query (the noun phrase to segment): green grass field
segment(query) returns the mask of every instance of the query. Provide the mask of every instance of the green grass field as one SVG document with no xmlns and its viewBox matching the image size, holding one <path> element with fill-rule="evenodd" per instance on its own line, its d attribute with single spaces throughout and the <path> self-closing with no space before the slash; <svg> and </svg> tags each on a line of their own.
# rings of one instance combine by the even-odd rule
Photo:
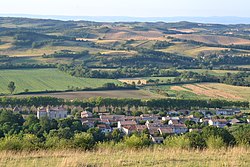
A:
<svg viewBox="0 0 250 167">
<path fill-rule="evenodd" d="M 118 84 L 120 83 L 119 81 L 110 79 L 97 79 L 83 78 L 79 78 L 73 77 L 56 69 L 23 69 L 19 70 L 0 70 L 0 93 L 9 93 L 7 89 L 7 86 L 11 80 L 12 81 L 16 83 L 16 89 L 14 93 L 17 93 L 22 92 L 26 89 L 29 89 L 30 92 L 38 91 L 53 90 L 62 91 L 68 89 L 68 86 L 72 86 L 81 88 L 90 87 L 92 88 L 101 87 L 104 83 L 111 82 Z"/>
</svg>

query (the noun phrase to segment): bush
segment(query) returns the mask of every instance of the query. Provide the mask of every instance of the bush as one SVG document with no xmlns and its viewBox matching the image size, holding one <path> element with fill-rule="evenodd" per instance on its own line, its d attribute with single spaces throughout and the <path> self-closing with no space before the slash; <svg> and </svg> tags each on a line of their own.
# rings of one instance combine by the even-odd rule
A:
<svg viewBox="0 0 250 167">
<path fill-rule="evenodd" d="M 24 134 L 24 136 L 22 138 L 22 149 L 25 150 L 37 150 L 43 146 L 43 144 L 42 144 L 40 139 L 35 135 L 31 134 Z"/>
<path fill-rule="evenodd" d="M 223 140 L 223 138 L 214 136 L 210 136 L 206 141 L 207 147 L 210 149 L 220 149 L 226 146 L 226 145 Z"/>
<path fill-rule="evenodd" d="M 233 127 L 233 129 L 232 133 L 235 138 L 237 144 L 243 146 L 250 146 L 250 125 L 241 125 L 239 126 Z"/>
<path fill-rule="evenodd" d="M 173 148 L 185 149 L 189 149 L 191 146 L 190 140 L 186 137 L 184 135 L 182 136 L 174 136 L 167 138 L 164 140 L 164 144 L 166 147 Z"/>
<path fill-rule="evenodd" d="M 60 139 L 60 138 L 55 136 L 51 137 L 47 136 L 45 144 L 45 148 L 50 149 L 67 149 L 72 148 L 72 141 L 70 140 L 64 139 Z"/>
<path fill-rule="evenodd" d="M 198 148 L 201 149 L 206 147 L 206 143 L 201 134 L 197 132 L 191 132 L 184 135 L 189 139 L 190 145 L 190 147 L 194 148 Z"/>
<path fill-rule="evenodd" d="M 0 150 L 13 150 L 18 151 L 16 150 L 21 150 L 23 146 L 22 144 L 22 140 L 16 135 L 12 135 L 14 136 L 7 136 L 4 138 L 0 140 Z"/>
<path fill-rule="evenodd" d="M 141 136 L 133 134 L 131 137 L 126 137 L 124 140 L 124 142 L 127 147 L 135 148 L 139 149 L 138 148 L 148 147 L 149 146 L 151 142 L 147 135 L 146 134 L 142 134 Z"/>
<path fill-rule="evenodd" d="M 73 141 L 74 147 L 78 149 L 82 149 L 86 150 L 93 149 L 95 145 L 95 141 L 93 135 L 92 135 L 88 133 L 83 132 L 81 133 L 75 134 Z"/>
<path fill-rule="evenodd" d="M 235 139 L 233 135 L 226 129 L 224 128 L 220 128 L 212 126 L 208 126 L 202 129 L 202 135 L 205 140 L 208 140 L 210 136 L 211 137 L 218 137 L 222 138 L 224 143 L 228 146 L 233 146 L 235 143 Z"/>
</svg>

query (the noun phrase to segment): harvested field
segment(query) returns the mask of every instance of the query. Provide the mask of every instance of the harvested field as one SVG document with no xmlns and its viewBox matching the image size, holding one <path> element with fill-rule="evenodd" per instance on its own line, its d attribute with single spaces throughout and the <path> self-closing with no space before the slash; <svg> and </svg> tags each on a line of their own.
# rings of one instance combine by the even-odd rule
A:
<svg viewBox="0 0 250 167">
<path fill-rule="evenodd" d="M 24 95 L 16 95 L 13 97 L 23 98 L 21 97 L 40 96 L 47 96 L 59 98 L 70 99 L 81 99 L 95 97 L 101 97 L 120 98 L 138 98 L 143 99 L 160 98 L 164 98 L 164 96 L 159 95 L 151 93 L 147 91 L 141 90 L 110 90 L 108 91 L 88 91 L 70 92 L 51 93 L 40 94 Z"/>
<path fill-rule="evenodd" d="M 176 38 L 178 38 L 188 40 L 193 40 L 195 41 L 207 43 L 214 44 L 231 45 L 231 44 L 238 45 L 246 45 L 250 44 L 250 40 L 233 37 L 212 35 L 203 35 L 185 34 L 179 34 L 177 35 L 170 35 Z"/>
<path fill-rule="evenodd" d="M 237 95 L 232 94 L 221 90 L 215 89 L 212 88 L 207 86 L 198 84 L 197 85 L 187 84 L 189 85 L 184 85 L 183 87 L 188 89 L 194 93 L 198 95 L 205 95 L 209 97 L 216 98 L 232 99 L 239 100 L 243 100 L 243 98 Z"/>
<path fill-rule="evenodd" d="M 105 35 L 104 39 L 107 40 L 127 40 L 131 39 L 138 40 L 163 40 L 166 38 L 164 38 L 162 33 L 158 31 L 152 31 L 154 30 L 146 31 L 141 31 L 123 30 L 112 30 Z"/>
<path fill-rule="evenodd" d="M 250 99 L 250 87 L 236 86 L 218 83 L 199 83 L 195 84 L 187 84 L 181 85 L 167 86 L 163 86 L 157 87 L 163 90 L 172 95 L 174 97 L 181 96 L 188 97 L 192 99 L 198 99 L 196 98 L 203 99 L 220 99 L 245 101 L 249 101 Z"/>
</svg>

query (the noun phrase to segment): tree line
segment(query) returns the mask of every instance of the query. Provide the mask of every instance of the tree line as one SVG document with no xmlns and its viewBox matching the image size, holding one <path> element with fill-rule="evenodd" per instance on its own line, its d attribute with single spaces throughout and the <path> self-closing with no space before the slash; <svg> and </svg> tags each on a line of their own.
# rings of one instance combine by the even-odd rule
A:
<svg viewBox="0 0 250 167">
<path fill-rule="evenodd" d="M 27 107 L 35 106 L 37 107 L 50 105 L 54 106 L 59 105 L 78 106 L 82 106 L 83 108 L 92 107 L 119 107 L 121 108 L 129 106 L 130 107 L 147 107 L 156 110 L 161 109 L 165 110 L 172 109 L 181 109 L 202 108 L 212 108 L 235 107 L 249 107 L 249 101 L 231 101 L 215 99 L 205 100 L 178 99 L 150 99 L 148 100 L 140 99 L 120 98 L 122 99 L 114 98 L 104 98 L 100 97 L 81 100 L 76 100 L 70 101 L 62 99 L 51 97 L 34 97 L 18 98 L 0 97 L 0 105 L 4 107 L 13 106 L 29 106 Z"/>
</svg>

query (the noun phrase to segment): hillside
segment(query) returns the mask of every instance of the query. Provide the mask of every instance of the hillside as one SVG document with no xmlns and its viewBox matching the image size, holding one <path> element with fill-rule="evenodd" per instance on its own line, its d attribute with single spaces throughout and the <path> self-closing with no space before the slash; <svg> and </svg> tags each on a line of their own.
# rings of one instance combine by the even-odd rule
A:
<svg viewBox="0 0 250 167">
<path fill-rule="evenodd" d="M 48 91 L 66 91 L 70 87 L 81 89 L 88 87 L 93 88 L 99 87 L 108 82 L 119 84 L 118 78 L 147 78 L 149 84 L 159 84 L 201 82 L 224 83 L 239 86 L 248 86 L 250 81 L 249 77 L 250 53 L 250 25 L 245 24 L 233 25 L 212 24 L 185 22 L 168 23 L 162 22 L 104 22 L 82 21 L 67 21 L 43 19 L 17 18 L 11 17 L 0 17 L 0 93 L 4 94 L 8 94 L 7 86 L 10 81 L 14 81 L 17 87 L 14 93 L 21 93 L 27 90 L 31 92 Z M 143 85 L 138 89 L 143 89 L 148 93 L 137 92 L 127 97 L 155 97 Z M 99 95 L 103 96 L 118 97 L 110 93 L 105 94 L 90 94 L 86 97 Z M 159 83 L 157 77 L 172 77 L 171 82 L 167 79 Z M 82 95 L 71 95 L 83 98 Z M 234 75 L 232 76 L 227 75 L 228 72 Z M 214 94 L 211 98 L 218 98 Z M 244 100 L 239 97 L 238 100 Z M 187 75 L 185 71 L 189 72 Z"/>
</svg>

